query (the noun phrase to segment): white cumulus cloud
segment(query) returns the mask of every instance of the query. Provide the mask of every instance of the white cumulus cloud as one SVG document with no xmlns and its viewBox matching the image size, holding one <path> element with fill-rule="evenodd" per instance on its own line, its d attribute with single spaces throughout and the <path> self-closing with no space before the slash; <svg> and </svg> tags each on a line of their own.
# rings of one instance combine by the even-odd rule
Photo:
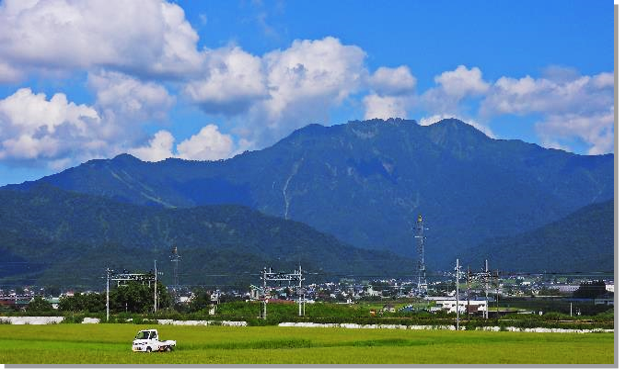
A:
<svg viewBox="0 0 619 369">
<path fill-rule="evenodd" d="M 367 77 L 364 51 L 355 45 L 343 45 L 337 38 L 328 37 L 318 40 L 295 40 L 289 48 L 269 52 L 261 56 L 252 55 L 235 46 L 204 51 L 205 58 L 203 76 L 187 82 L 183 89 L 185 95 L 205 111 L 231 117 L 236 116 L 235 131 L 244 141 L 259 145 L 270 144 L 295 129 L 316 121 L 325 122 L 331 109 L 340 105 L 353 93 L 363 87 Z"/>
<path fill-rule="evenodd" d="M 312 122 L 328 123 L 331 111 L 348 103 L 357 108 L 357 93 L 361 92 L 365 118 L 405 117 L 415 111 L 422 112 L 421 124 L 446 116 L 472 117 L 463 120 L 493 137 L 487 125 L 490 120 L 505 114 L 539 117 L 535 129 L 542 143 L 560 148 L 576 137 L 588 145 L 590 153 L 612 152 L 614 76 L 612 72 L 582 77 L 576 69 L 559 66 L 548 67 L 540 78 L 526 77 L 521 78 L 503 77 L 494 82 L 485 81 L 481 69 L 462 65 L 434 76 L 435 87 L 416 93 L 417 81 L 408 66 L 380 67 L 370 74 L 365 64 L 366 54 L 359 46 L 345 44 L 333 37 L 311 40 L 296 40 L 288 47 L 255 56 L 235 44 L 215 49 L 198 48 L 198 34 L 187 20 L 183 9 L 174 2 L 163 0 L 5 0 L 0 3 L 0 83 L 23 81 L 33 74 L 40 76 L 69 76 L 75 72 L 88 74 L 87 84 L 96 99 L 90 104 L 74 104 L 62 92 L 48 96 L 23 88 L 0 101 L 0 160 L 42 161 L 55 168 L 96 156 L 107 156 L 130 150 L 146 160 L 157 160 L 169 156 L 197 159 L 225 158 L 243 149 L 263 147 Z M 181 91 L 180 97 L 199 107 L 206 113 L 222 116 L 231 135 L 222 133 L 217 125 L 206 125 L 195 135 L 177 145 L 169 129 L 161 130 L 148 140 L 143 123 L 164 123 L 176 100 L 175 91 Z"/>
<path fill-rule="evenodd" d="M 117 117 L 121 117 L 125 121 L 139 122 L 154 119 L 162 120 L 166 118 L 169 110 L 175 103 L 175 98 L 169 94 L 167 90 L 162 86 L 153 82 L 144 82 L 121 73 L 115 72 L 101 71 L 97 73 L 90 73 L 88 77 L 88 85 L 96 92 L 96 104 L 102 110 Z"/>
<path fill-rule="evenodd" d="M 491 117 L 505 114 L 520 115 L 539 114 L 543 117 L 535 126 L 536 131 L 540 137 L 542 144 L 552 147 L 564 147 L 560 140 L 580 139 L 589 146 L 589 154 L 607 153 L 613 151 L 614 118 L 613 114 L 614 98 L 614 73 L 602 73 L 592 76 L 562 73 L 560 78 L 534 78 L 527 76 L 518 79 L 503 77 L 496 81 L 481 104 L 480 112 L 483 117 Z"/>
<path fill-rule="evenodd" d="M 102 144 L 93 132 L 97 131 L 101 125 L 101 118 L 93 107 L 85 105 L 79 105 L 68 101 L 66 95 L 57 92 L 49 101 L 44 93 L 35 94 L 28 88 L 22 88 L 6 98 L 0 101 L 0 159 L 7 160 L 34 160 L 42 158 L 49 159 L 56 159 L 69 155 L 80 155 L 84 152 L 96 153 Z"/>
<path fill-rule="evenodd" d="M 327 108 L 340 103 L 354 91 L 358 89 L 366 72 L 364 64 L 365 52 L 357 46 L 343 45 L 337 38 L 327 37 L 321 40 L 295 40 L 290 48 L 281 51 L 277 50 L 266 54 L 264 58 L 270 92 L 270 98 L 265 103 L 265 109 L 275 122 L 288 114 L 296 115 L 293 110 L 300 107 L 296 105 L 306 99 L 322 105 Z"/>
<path fill-rule="evenodd" d="M 156 132 L 146 145 L 133 148 L 127 151 L 131 154 L 145 161 L 157 162 L 172 157 L 190 160 L 215 160 L 227 158 L 237 153 L 239 148 L 246 143 L 240 142 L 238 149 L 231 136 L 220 132 L 218 126 L 214 124 L 210 124 L 203 127 L 198 133 L 183 141 L 174 147 L 175 138 L 169 131 L 163 130 Z"/>
<path fill-rule="evenodd" d="M 460 98 L 470 95 L 479 95 L 484 93 L 489 89 L 489 84 L 483 80 L 481 70 L 476 67 L 469 69 L 465 65 L 460 65 L 455 70 L 443 72 L 441 75 L 435 77 L 435 82 L 441 86 L 448 95 Z"/>
<path fill-rule="evenodd" d="M 319 40 L 295 40 L 288 49 L 269 52 L 261 57 L 262 69 L 267 89 L 267 95 L 257 97 L 245 115 L 240 119 L 235 131 L 247 142 L 262 145 L 270 144 L 293 130 L 314 122 L 328 122 L 328 117 L 331 109 L 339 106 L 352 94 L 360 89 L 367 78 L 367 71 L 364 64 L 365 52 L 355 45 L 344 45 L 337 38 L 327 37 Z"/>
<path fill-rule="evenodd" d="M 570 139 L 575 137 L 579 138 L 589 146 L 588 154 L 593 155 L 604 154 L 613 152 L 614 148 L 614 107 L 610 107 L 605 111 L 584 116 L 571 113 L 556 115 L 549 115 L 543 121 L 536 123 L 535 128 L 542 141 L 542 144 L 549 147 L 565 149 L 565 146 L 557 142 L 563 139 Z"/>
<path fill-rule="evenodd" d="M 408 102 L 406 98 L 395 96 L 381 96 L 374 94 L 372 94 L 364 97 L 363 102 L 365 109 L 364 119 L 369 119 L 380 118 L 378 119 L 399 118 L 406 118 L 406 107 Z"/>
<path fill-rule="evenodd" d="M 226 134 L 222 134 L 217 126 L 213 124 L 209 124 L 201 129 L 200 132 L 183 141 L 177 145 L 178 157 L 185 159 L 200 160 L 215 160 L 229 157 L 234 150 L 234 143 L 231 136 Z"/>
<path fill-rule="evenodd" d="M 437 86 L 429 89 L 420 96 L 420 102 L 427 111 L 437 114 L 443 114 L 460 111 L 462 108 L 461 104 L 464 99 L 483 95 L 488 91 L 489 85 L 483 78 L 481 70 L 476 67 L 470 69 L 465 66 L 461 65 L 452 71 L 446 71 L 434 78 Z"/>
<path fill-rule="evenodd" d="M 222 113 L 230 115 L 239 114 L 247 110 L 250 106 L 268 95 L 266 80 L 262 67 L 261 59 L 248 53 L 237 47 L 212 50 L 207 53 L 207 61 L 205 71 L 206 77 L 191 81 L 185 86 L 184 91 L 192 101 L 196 103 L 205 111 L 211 113 Z"/>
<path fill-rule="evenodd" d="M 16 82 L 23 78 L 23 74 L 21 71 L 7 63 L 0 60 L 0 83 L 7 83 Z"/>
<path fill-rule="evenodd" d="M 163 160 L 174 156 L 173 149 L 175 139 L 171 133 L 165 130 L 159 130 L 153 137 L 146 146 L 139 147 L 128 150 L 128 153 L 141 159 L 141 160 L 154 162 Z"/>
<path fill-rule="evenodd" d="M 595 76 L 579 76 L 573 79 L 559 81 L 542 78 L 536 79 L 529 76 L 518 79 L 507 77 L 502 77 L 493 84 L 492 90 L 483 102 L 481 108 L 481 113 L 485 115 L 510 114 L 522 115 L 532 113 L 547 113 L 551 114 L 580 112 L 584 113 L 603 110 L 612 104 L 612 93 L 614 86 L 614 77 L 612 73 L 602 73 Z"/>
<path fill-rule="evenodd" d="M 417 82 L 415 77 L 411 74 L 410 69 L 406 66 L 400 66 L 396 68 L 381 67 L 376 70 L 369 79 L 370 88 L 380 95 L 400 95 L 412 93 L 414 90 Z"/>
<path fill-rule="evenodd" d="M 449 114 L 438 114 L 430 116 L 421 118 L 418 123 L 423 126 L 428 126 L 436 123 L 442 120 L 447 119 L 457 119 L 463 122 L 472 126 L 478 130 L 482 132 L 487 136 L 491 138 L 497 138 L 492 131 L 488 126 L 481 124 L 474 120 L 475 119 L 461 117 L 457 115 Z"/>
<path fill-rule="evenodd" d="M 102 67 L 148 75 L 175 75 L 194 72 L 201 67 L 203 57 L 196 47 L 199 36 L 185 18 L 183 9 L 174 4 L 158 0 L 96 0 L 90 1 L 68 0 L 28 1 L 16 0 L 5 0 L 0 6 L 0 59 L 15 69 L 61 69 Z"/>
<path fill-rule="evenodd" d="M 44 93 L 35 93 L 29 88 L 19 89 L 13 94 L 0 101 L 0 160 L 11 162 L 28 162 L 39 165 L 45 165 L 57 170 L 69 165 L 97 157 L 107 157 L 121 153 L 133 147 L 143 138 L 142 127 L 144 122 L 165 120 L 168 111 L 174 103 L 174 98 L 170 96 L 165 88 L 153 82 L 143 82 L 120 73 L 102 71 L 89 75 L 88 83 L 95 95 L 94 105 L 79 104 L 69 101 L 65 94 L 57 93 L 48 99 Z M 155 142 L 155 147 L 159 147 L 164 137 L 160 135 Z"/>
</svg>

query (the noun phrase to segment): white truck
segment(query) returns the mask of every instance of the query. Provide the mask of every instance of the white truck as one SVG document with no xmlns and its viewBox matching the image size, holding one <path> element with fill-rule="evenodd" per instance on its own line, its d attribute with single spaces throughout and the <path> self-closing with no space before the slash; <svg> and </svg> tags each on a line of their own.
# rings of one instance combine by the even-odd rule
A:
<svg viewBox="0 0 619 369">
<path fill-rule="evenodd" d="M 135 337 L 133 341 L 132 348 L 132 352 L 147 352 L 149 353 L 153 351 L 171 351 L 175 348 L 176 344 L 176 340 L 169 340 L 161 341 L 159 340 L 158 331 L 155 329 L 150 329 L 146 330 L 140 330 Z"/>
</svg>

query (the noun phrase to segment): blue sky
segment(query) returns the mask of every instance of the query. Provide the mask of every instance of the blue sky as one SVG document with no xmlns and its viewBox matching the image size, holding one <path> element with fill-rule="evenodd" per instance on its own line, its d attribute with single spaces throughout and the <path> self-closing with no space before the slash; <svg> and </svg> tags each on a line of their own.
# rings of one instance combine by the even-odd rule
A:
<svg viewBox="0 0 619 369">
<path fill-rule="evenodd" d="M 495 138 L 517 139 L 587 155 L 613 152 L 613 4 L 609 2 L 569 1 L 523 1 L 517 2 L 455 1 L 178 1 L 86 2 L 53 0 L 44 2 L 2 1 L 0 8 L 0 184 L 17 183 L 47 175 L 93 158 L 107 158 L 126 151 L 145 160 L 158 161 L 170 156 L 201 160 L 223 159 L 243 151 L 264 148 L 308 123 L 337 124 L 356 119 L 397 117 L 412 118 L 427 126 L 445 117 L 458 117 Z"/>
</svg>

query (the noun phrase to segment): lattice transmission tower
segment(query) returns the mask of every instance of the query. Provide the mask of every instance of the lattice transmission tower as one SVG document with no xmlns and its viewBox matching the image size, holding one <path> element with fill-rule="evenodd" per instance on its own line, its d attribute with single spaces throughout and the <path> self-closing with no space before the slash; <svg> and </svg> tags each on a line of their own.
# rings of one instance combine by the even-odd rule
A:
<svg viewBox="0 0 619 369">
<path fill-rule="evenodd" d="M 416 229 L 417 233 L 415 237 L 417 240 L 418 269 L 417 293 L 421 296 L 426 296 L 427 294 L 426 265 L 425 267 L 425 242 L 426 238 L 424 234 L 425 227 L 424 227 L 422 215 L 418 215 Z"/>
</svg>

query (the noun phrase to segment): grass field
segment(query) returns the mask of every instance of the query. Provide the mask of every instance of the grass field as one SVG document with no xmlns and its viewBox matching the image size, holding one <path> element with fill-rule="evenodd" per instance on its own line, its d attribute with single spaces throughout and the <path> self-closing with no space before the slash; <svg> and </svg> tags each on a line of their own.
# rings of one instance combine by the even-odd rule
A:
<svg viewBox="0 0 619 369">
<path fill-rule="evenodd" d="M 541 333 L 428 331 L 315 328 L 251 327 L 196 327 L 156 326 L 162 339 L 174 339 L 178 341 L 177 351 L 169 353 L 133 353 L 130 349 L 132 339 L 138 330 L 153 327 L 127 324 L 102 324 L 96 325 L 60 324 L 43 326 L 28 326 L 0 325 L 0 363 L 9 364 L 103 363 L 134 364 L 158 363 L 162 364 L 257 363 L 350 363 L 354 364 L 375 363 L 547 363 L 576 364 L 613 363 L 613 334 L 561 334 Z"/>
</svg>

